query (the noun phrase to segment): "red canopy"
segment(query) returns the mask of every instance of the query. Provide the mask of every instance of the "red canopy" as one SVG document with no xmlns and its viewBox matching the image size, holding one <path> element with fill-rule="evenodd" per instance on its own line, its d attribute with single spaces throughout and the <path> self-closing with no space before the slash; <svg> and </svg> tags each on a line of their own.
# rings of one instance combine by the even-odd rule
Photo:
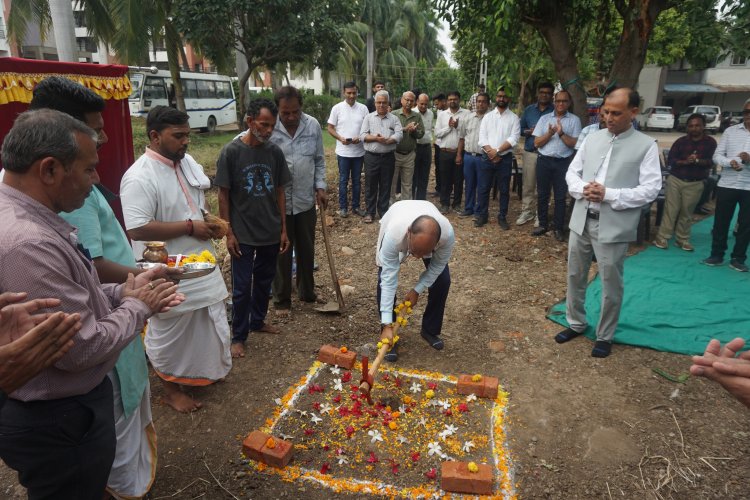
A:
<svg viewBox="0 0 750 500">
<path fill-rule="evenodd" d="M 119 193 L 120 180 L 123 174 L 134 161 L 131 123 L 127 98 L 131 89 L 130 82 L 127 76 L 128 66 L 114 65 L 105 65 L 34 60 L 17 58 L 0 58 L 0 143 L 11 127 L 16 117 L 27 109 L 35 85 L 49 76 L 60 75 L 80 83 L 105 98 L 106 106 L 102 114 L 104 119 L 104 128 L 109 140 L 99 151 L 100 164 L 98 170 L 103 185 L 115 193 Z M 111 203 L 121 220 L 121 209 L 118 201 Z"/>
</svg>

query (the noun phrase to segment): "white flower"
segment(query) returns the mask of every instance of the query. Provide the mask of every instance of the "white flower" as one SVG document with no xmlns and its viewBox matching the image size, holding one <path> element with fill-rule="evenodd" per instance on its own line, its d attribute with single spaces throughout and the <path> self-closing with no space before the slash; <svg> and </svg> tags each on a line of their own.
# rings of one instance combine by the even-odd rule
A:
<svg viewBox="0 0 750 500">
<path fill-rule="evenodd" d="M 426 427 L 427 425 L 427 421 L 425 417 L 421 417 L 419 423 L 421 426 Z"/>
<path fill-rule="evenodd" d="M 442 449 L 439 443 L 437 442 L 430 442 L 428 445 L 428 455 L 431 456 L 435 454 L 439 455 L 437 456 L 442 456 Z"/>
<path fill-rule="evenodd" d="M 281 398 L 277 398 L 275 399 L 274 400 L 275 404 L 280 405 L 282 405 L 282 401 Z"/>
<path fill-rule="evenodd" d="M 339 465 L 348 464 L 349 462 L 348 458 L 344 455 L 340 455 L 338 458 L 338 463 Z"/>
<path fill-rule="evenodd" d="M 343 389 L 343 387 L 342 382 L 340 378 L 334 380 L 334 389 L 338 391 L 342 391 Z"/>
<path fill-rule="evenodd" d="M 444 410 L 448 410 L 451 406 L 450 402 L 447 401 L 449 400 L 441 400 L 437 402 L 437 405 L 442 406 Z"/>
<path fill-rule="evenodd" d="M 381 434 L 378 430 L 371 430 L 367 432 L 370 437 L 371 435 L 371 443 L 375 443 L 377 441 L 383 441 L 383 438 Z"/>
<path fill-rule="evenodd" d="M 399 406 L 399 412 L 403 414 L 403 413 L 407 413 L 406 412 L 407 407 L 403 404 Z"/>
<path fill-rule="evenodd" d="M 476 394 L 472 394 L 474 393 L 467 395 L 466 400 L 467 402 L 471 402 L 477 400 L 477 398 Z"/>
<path fill-rule="evenodd" d="M 293 438 L 293 436 L 281 433 L 280 432 L 280 437 L 284 440 L 292 440 Z"/>
<path fill-rule="evenodd" d="M 449 436 L 453 435 L 456 432 L 457 428 L 451 424 L 452 425 L 446 425 L 444 430 L 439 433 L 439 437 L 443 439 L 444 440 Z"/>
<path fill-rule="evenodd" d="M 408 439 L 404 436 L 403 435 L 399 435 L 396 439 L 400 444 L 403 444 L 408 443 Z"/>
<path fill-rule="evenodd" d="M 311 415 L 311 419 L 312 423 L 317 424 L 318 422 L 322 421 L 322 418 L 312 413 Z"/>
<path fill-rule="evenodd" d="M 296 412 L 303 416 L 307 416 L 307 411 L 295 409 Z"/>
<path fill-rule="evenodd" d="M 330 367 L 330 370 L 333 375 L 339 375 L 341 370 L 338 365 L 335 365 Z"/>
<path fill-rule="evenodd" d="M 410 390 L 411 392 L 417 394 L 415 393 L 421 392 L 422 388 L 420 384 L 417 382 L 413 382 L 410 388 Z"/>
<path fill-rule="evenodd" d="M 327 403 L 323 403 L 320 407 L 320 410 L 321 414 L 325 414 L 330 412 L 332 410 L 332 406 Z"/>
<path fill-rule="evenodd" d="M 467 453 L 468 453 L 472 450 L 470 449 L 475 447 L 475 444 L 471 441 L 465 441 L 463 445 L 462 450 Z"/>
</svg>

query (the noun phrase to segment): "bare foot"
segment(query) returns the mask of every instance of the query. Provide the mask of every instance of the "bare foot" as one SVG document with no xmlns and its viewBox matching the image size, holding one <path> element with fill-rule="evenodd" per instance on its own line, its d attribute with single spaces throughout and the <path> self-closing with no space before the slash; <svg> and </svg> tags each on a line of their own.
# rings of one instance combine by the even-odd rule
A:
<svg viewBox="0 0 750 500">
<path fill-rule="evenodd" d="M 184 393 L 179 391 L 177 392 L 169 392 L 162 397 L 162 401 L 177 411 L 183 413 L 188 413 L 196 411 L 202 407 L 203 404 Z"/>
<path fill-rule="evenodd" d="M 276 315 L 280 317 L 285 318 L 291 317 L 292 312 L 290 308 L 278 308 L 278 307 L 274 309 L 275 316 Z"/>
<path fill-rule="evenodd" d="M 253 331 L 259 333 L 280 334 L 281 330 L 267 323 L 263 323 L 263 325 L 258 329 Z"/>
<path fill-rule="evenodd" d="M 245 347 L 243 343 L 237 342 L 236 343 L 232 343 L 231 346 L 230 350 L 232 358 L 238 358 L 245 357 Z"/>
</svg>

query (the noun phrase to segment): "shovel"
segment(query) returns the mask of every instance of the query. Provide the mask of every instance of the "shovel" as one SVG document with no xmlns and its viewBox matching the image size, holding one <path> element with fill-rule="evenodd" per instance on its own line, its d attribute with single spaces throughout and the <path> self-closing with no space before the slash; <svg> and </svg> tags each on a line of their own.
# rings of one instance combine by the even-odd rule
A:
<svg viewBox="0 0 750 500">
<path fill-rule="evenodd" d="M 322 231 L 324 241 L 331 275 L 337 298 L 337 302 L 329 302 L 322 306 L 315 308 L 316 311 L 324 313 L 335 313 L 340 314 L 344 311 L 345 305 L 342 293 L 340 287 L 337 275 L 333 256 L 329 241 L 327 225 L 326 225 L 324 209 L 320 208 L 320 215 Z"/>
</svg>

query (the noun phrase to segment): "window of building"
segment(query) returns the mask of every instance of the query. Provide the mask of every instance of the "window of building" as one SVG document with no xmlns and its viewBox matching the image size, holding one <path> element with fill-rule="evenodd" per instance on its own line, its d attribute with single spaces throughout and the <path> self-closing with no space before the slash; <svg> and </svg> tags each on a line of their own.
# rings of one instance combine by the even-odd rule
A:
<svg viewBox="0 0 750 500">
<path fill-rule="evenodd" d="M 195 63 L 194 66 L 194 71 L 197 72 L 203 72 L 203 67 L 201 63 Z"/>
<path fill-rule="evenodd" d="M 747 62 L 747 57 L 736 55 L 733 54 L 731 61 L 731 65 L 734 66 L 745 66 Z"/>
<path fill-rule="evenodd" d="M 74 11 L 74 19 L 75 27 L 78 28 L 86 27 L 84 11 Z"/>
</svg>

